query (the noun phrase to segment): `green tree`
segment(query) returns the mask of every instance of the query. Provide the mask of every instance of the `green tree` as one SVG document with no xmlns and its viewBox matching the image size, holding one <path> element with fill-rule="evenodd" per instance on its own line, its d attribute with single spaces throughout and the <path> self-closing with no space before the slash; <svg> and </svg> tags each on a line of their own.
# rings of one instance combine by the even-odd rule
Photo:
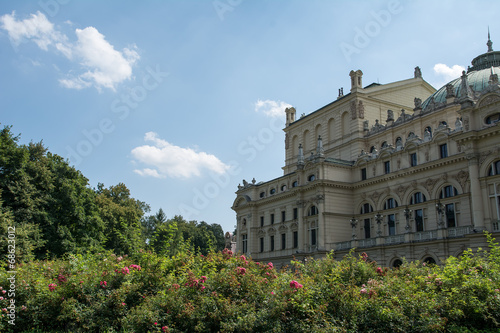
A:
<svg viewBox="0 0 500 333">
<path fill-rule="evenodd" d="M 144 244 L 141 229 L 141 220 L 144 214 L 150 210 L 149 206 L 145 203 L 131 197 L 129 189 L 122 183 L 105 188 L 103 184 L 99 183 L 96 191 L 97 195 L 97 203 L 100 215 L 106 226 L 106 235 L 105 248 L 113 250 L 118 253 L 133 253 Z"/>
<path fill-rule="evenodd" d="M 0 133 L 0 189 L 2 193 L 4 211 L 11 214 L 15 228 L 21 232 L 18 236 L 18 241 L 26 244 L 24 255 L 30 257 L 30 251 L 38 257 L 43 257 L 48 253 L 52 255 L 60 255 L 100 246 L 104 239 L 104 224 L 98 215 L 98 211 L 95 202 L 96 195 L 88 185 L 88 180 L 78 171 L 72 167 L 58 155 L 52 154 L 44 147 L 42 142 L 25 145 L 18 145 L 19 136 L 14 136 L 11 131 L 11 127 L 6 126 Z"/>
</svg>

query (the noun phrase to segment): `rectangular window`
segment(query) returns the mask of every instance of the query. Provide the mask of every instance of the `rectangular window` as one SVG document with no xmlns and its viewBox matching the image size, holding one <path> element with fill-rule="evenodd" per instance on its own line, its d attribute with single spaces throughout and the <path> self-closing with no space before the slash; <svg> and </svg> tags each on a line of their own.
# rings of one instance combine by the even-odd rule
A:
<svg viewBox="0 0 500 333">
<path fill-rule="evenodd" d="M 298 217 L 298 208 L 294 208 L 293 211 L 293 219 L 297 219 Z"/>
<path fill-rule="evenodd" d="M 282 211 L 281 214 L 281 221 L 284 222 L 285 222 L 286 218 L 286 211 Z"/>
<path fill-rule="evenodd" d="M 260 226 L 263 227 L 264 225 L 264 216 L 261 216 L 260 219 Z"/>
<path fill-rule="evenodd" d="M 281 248 L 282 250 L 286 249 L 286 234 L 281 234 Z"/>
<path fill-rule="evenodd" d="M 362 180 L 366 180 L 367 178 L 367 173 L 366 168 L 362 168 L 364 169 L 361 169 L 361 178 Z"/>
<path fill-rule="evenodd" d="M 298 248 L 298 231 L 294 231 L 293 234 L 293 248 Z"/>
<path fill-rule="evenodd" d="M 412 153 L 411 155 L 410 153 L 410 166 L 413 167 L 417 165 L 417 155 L 416 153 Z"/>
<path fill-rule="evenodd" d="M 368 218 L 366 219 L 364 219 L 364 223 L 365 239 L 367 239 L 371 238 L 371 230 L 370 219 Z"/>
<path fill-rule="evenodd" d="M 416 209 L 414 213 L 415 218 L 416 230 L 417 232 L 421 232 L 424 231 L 423 214 L 423 210 L 421 209 Z"/>
<path fill-rule="evenodd" d="M 261 253 L 264 252 L 264 239 L 262 236 L 260 239 L 260 251 Z"/>
<path fill-rule="evenodd" d="M 449 228 L 456 227 L 456 222 L 454 205 L 453 203 L 451 204 L 446 204 L 445 209 L 446 219 L 448 229 Z"/>
<path fill-rule="evenodd" d="M 447 144 L 443 144 L 439 146 L 440 150 L 440 158 L 443 158 L 448 157 L 447 146 Z"/>
<path fill-rule="evenodd" d="M 242 237 L 242 251 L 243 253 L 247 253 L 247 234 L 243 234 Z"/>
<path fill-rule="evenodd" d="M 316 229 L 311 229 L 311 245 L 315 246 L 316 244 Z"/>
<path fill-rule="evenodd" d="M 272 236 L 270 236 L 270 250 L 273 251 L 274 251 L 274 235 Z"/>
<path fill-rule="evenodd" d="M 389 174 L 391 172 L 390 169 L 390 161 L 386 161 L 385 163 L 384 161 L 384 170 L 385 174 Z"/>
<path fill-rule="evenodd" d="M 395 235 L 396 233 L 395 220 L 395 216 L 394 214 L 390 214 L 389 216 L 388 214 L 388 232 L 390 236 Z"/>
<path fill-rule="evenodd" d="M 271 214 L 271 224 L 274 224 L 274 214 Z"/>
</svg>

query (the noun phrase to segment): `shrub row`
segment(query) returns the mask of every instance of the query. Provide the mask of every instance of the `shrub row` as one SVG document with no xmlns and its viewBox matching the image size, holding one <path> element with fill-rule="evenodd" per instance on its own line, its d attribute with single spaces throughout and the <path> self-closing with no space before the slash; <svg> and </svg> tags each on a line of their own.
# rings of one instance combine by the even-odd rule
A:
<svg viewBox="0 0 500 333">
<path fill-rule="evenodd" d="M 286 269 L 277 271 L 273 264 L 256 262 L 242 255 L 234 255 L 228 250 L 206 255 L 183 253 L 174 257 L 163 257 L 144 251 L 123 257 L 110 253 L 70 255 L 63 259 L 35 261 L 17 265 L 15 277 L 15 297 L 9 297 L 12 279 L 7 266 L 0 270 L 0 331 L 61 332 L 304 332 L 453 332 L 499 331 L 500 323 L 500 249 L 490 238 L 490 251 L 466 252 L 459 258 L 450 257 L 442 267 L 416 262 L 406 262 L 397 269 L 386 269 L 366 260 L 366 256 L 350 254 L 339 262 L 329 256 L 321 260 L 310 260 L 305 264 L 295 261 Z M 11 313 L 11 299 L 15 300 L 15 320 Z"/>
</svg>

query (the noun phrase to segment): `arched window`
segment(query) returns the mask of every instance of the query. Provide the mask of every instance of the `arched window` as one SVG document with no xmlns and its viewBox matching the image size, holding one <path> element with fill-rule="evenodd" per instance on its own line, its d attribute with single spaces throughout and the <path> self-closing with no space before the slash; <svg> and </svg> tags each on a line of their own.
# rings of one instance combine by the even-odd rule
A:
<svg viewBox="0 0 500 333">
<path fill-rule="evenodd" d="M 443 187 L 440 192 L 439 199 L 449 198 L 454 196 L 458 195 L 458 190 L 457 192 L 456 188 L 451 185 L 446 185 L 448 186 Z"/>
<path fill-rule="evenodd" d="M 388 198 L 384 204 L 384 210 L 395 208 L 399 207 L 398 206 L 398 202 L 393 198 Z"/>
<path fill-rule="evenodd" d="M 387 217 L 388 234 L 389 236 L 397 234 L 396 233 L 395 214 L 388 214 Z M 398 207 L 398 205 L 397 201 L 393 198 L 390 198 L 385 201 L 384 206 L 384 210 L 390 209 Z"/>
<path fill-rule="evenodd" d="M 282 185 L 281 188 L 281 192 L 286 191 L 287 187 L 286 185 Z"/>
<path fill-rule="evenodd" d="M 367 216 L 363 216 L 363 227 L 365 235 L 365 239 L 367 239 L 371 238 L 371 217 Z M 369 203 L 365 203 L 361 206 L 360 213 L 361 214 L 366 214 L 371 213 L 373 212 L 373 208 Z"/>
<path fill-rule="evenodd" d="M 385 148 L 389 146 L 388 145 L 387 141 L 384 141 L 381 146 L 381 148 Z"/>
<path fill-rule="evenodd" d="M 318 210 L 316 206 L 312 205 L 314 206 L 311 206 L 308 212 L 308 216 L 318 215 L 316 214 L 318 214 Z"/>
<path fill-rule="evenodd" d="M 500 173 L 500 160 L 493 162 L 489 168 L 488 172 L 488 176 L 499 175 Z"/>
<path fill-rule="evenodd" d="M 426 257 L 423 261 L 424 263 L 429 264 L 434 264 L 435 266 L 436 262 L 435 259 L 431 257 Z"/>
<path fill-rule="evenodd" d="M 260 193 L 259 196 L 260 198 L 264 198 L 265 196 L 265 192 L 264 191 Z"/>
<path fill-rule="evenodd" d="M 294 181 L 292 184 L 292 187 L 297 187 L 298 185 L 298 181 Z"/>
<path fill-rule="evenodd" d="M 417 192 L 413 194 L 410 199 L 410 205 L 426 202 L 426 196 L 421 192 Z"/>
<path fill-rule="evenodd" d="M 274 188 L 273 187 L 270 191 L 271 196 L 272 195 L 276 193 L 276 189 Z"/>
<path fill-rule="evenodd" d="M 376 152 L 376 147 L 374 146 L 373 145 L 370 149 L 370 153 Z"/>
<path fill-rule="evenodd" d="M 486 118 L 485 121 L 486 124 L 493 124 L 498 122 L 499 120 L 500 122 L 500 113 L 496 113 L 496 114 L 491 115 Z"/>
<path fill-rule="evenodd" d="M 373 212 L 373 208 L 369 203 L 365 203 L 361 206 L 360 213 L 361 214 L 365 214 Z"/>
<path fill-rule="evenodd" d="M 315 175 L 309 175 L 308 177 L 308 181 L 311 182 L 315 180 L 316 179 Z"/>
<path fill-rule="evenodd" d="M 395 259 L 392 266 L 395 268 L 399 268 L 403 263 L 400 259 L 396 259 L 396 261 Z"/>
<path fill-rule="evenodd" d="M 457 216 L 455 207 L 455 203 L 452 202 L 442 205 L 443 212 L 445 216 L 446 222 L 448 228 L 457 227 Z M 456 188 L 451 185 L 447 185 L 442 188 L 440 192 L 439 199 L 451 198 L 459 194 Z"/>
</svg>

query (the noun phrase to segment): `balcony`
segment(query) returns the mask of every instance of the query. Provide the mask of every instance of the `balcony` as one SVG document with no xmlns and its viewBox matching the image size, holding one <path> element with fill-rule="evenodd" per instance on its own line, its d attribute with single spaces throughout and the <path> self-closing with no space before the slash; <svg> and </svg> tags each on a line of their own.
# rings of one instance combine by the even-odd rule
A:
<svg viewBox="0 0 500 333">
<path fill-rule="evenodd" d="M 366 248 L 385 245 L 389 246 L 399 244 L 423 242 L 446 238 L 459 238 L 475 232 L 473 226 L 462 226 L 460 227 L 450 228 L 437 230 L 433 230 L 401 234 L 375 238 L 364 239 L 348 241 L 327 244 L 327 246 L 338 251 L 344 251 L 353 248 Z M 493 231 L 500 231 L 500 221 L 497 221 L 497 225 L 493 224 Z"/>
</svg>

